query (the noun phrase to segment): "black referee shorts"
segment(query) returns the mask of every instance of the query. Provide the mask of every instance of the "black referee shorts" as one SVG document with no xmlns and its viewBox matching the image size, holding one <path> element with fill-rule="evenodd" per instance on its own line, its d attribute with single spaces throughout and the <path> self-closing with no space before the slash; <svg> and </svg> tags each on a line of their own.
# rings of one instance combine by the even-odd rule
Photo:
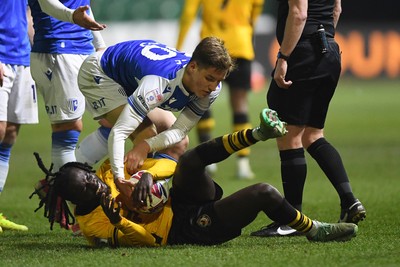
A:
<svg viewBox="0 0 400 267">
<path fill-rule="evenodd" d="M 341 59 L 339 47 L 333 38 L 328 38 L 328 52 L 321 55 L 317 41 L 311 38 L 300 41 L 292 53 L 288 61 L 288 68 L 286 80 L 290 80 L 294 83 L 287 89 L 279 88 L 274 80 L 272 79 L 267 95 L 267 101 L 269 108 L 276 110 L 281 119 L 291 125 L 305 125 L 323 130 L 328 110 L 329 104 L 333 96 L 340 76 L 341 68 Z"/>
<path fill-rule="evenodd" d="M 252 61 L 245 59 L 241 58 L 237 58 L 236 61 L 237 68 L 231 72 L 225 80 L 225 81 L 228 85 L 230 90 L 232 90 L 239 89 L 248 91 L 251 90 L 251 65 Z"/>
</svg>

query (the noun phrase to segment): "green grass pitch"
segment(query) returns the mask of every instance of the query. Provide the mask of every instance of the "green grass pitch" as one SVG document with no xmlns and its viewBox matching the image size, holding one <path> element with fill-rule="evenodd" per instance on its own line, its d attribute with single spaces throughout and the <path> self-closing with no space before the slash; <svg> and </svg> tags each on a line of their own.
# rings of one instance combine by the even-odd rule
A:
<svg viewBox="0 0 400 267">
<path fill-rule="evenodd" d="M 19 138 L 12 152 L 9 175 L 5 188 L 0 197 L 0 211 L 14 221 L 27 225 L 30 231 L 24 233 L 7 231 L 0 234 L 0 266 L 163 266 L 363 266 L 400 266 L 400 195 L 400 137 L 400 91 L 399 80 L 356 80 L 343 77 L 332 102 L 325 130 L 326 137 L 340 152 L 349 175 L 354 193 L 363 203 L 367 210 L 367 219 L 359 224 L 358 236 L 348 243 L 310 243 L 303 237 L 281 238 L 256 238 L 248 236 L 251 232 L 271 221 L 261 213 L 254 222 L 243 230 L 243 236 L 223 245 L 210 247 L 188 246 L 157 248 L 147 248 L 91 249 L 82 237 L 72 237 L 71 233 L 55 225 L 53 231 L 49 231 L 49 224 L 43 216 L 43 210 L 33 213 L 38 206 L 38 198 L 28 199 L 33 190 L 33 185 L 44 176 L 36 163 L 33 152 L 39 152 L 48 167 L 50 163 L 50 127 L 40 97 L 40 124 L 22 127 Z M 279 158 L 274 139 L 252 146 L 251 163 L 256 176 L 255 181 L 240 181 L 235 178 L 235 156 L 219 164 L 215 179 L 224 189 L 226 195 L 253 182 L 267 182 L 273 184 L 282 192 Z M 340 210 L 338 197 L 332 186 L 313 160 L 307 155 L 308 173 L 304 194 L 303 211 L 312 218 L 323 221 L 337 222 Z M 227 93 L 223 92 L 213 106 L 213 112 L 218 123 L 213 136 L 224 134 L 232 128 Z M 265 91 L 251 94 L 251 119 L 254 125 L 258 123 L 258 113 L 265 105 Z M 82 137 L 98 127 L 86 114 Z M 196 136 L 191 132 L 191 146 L 196 145 Z"/>
</svg>

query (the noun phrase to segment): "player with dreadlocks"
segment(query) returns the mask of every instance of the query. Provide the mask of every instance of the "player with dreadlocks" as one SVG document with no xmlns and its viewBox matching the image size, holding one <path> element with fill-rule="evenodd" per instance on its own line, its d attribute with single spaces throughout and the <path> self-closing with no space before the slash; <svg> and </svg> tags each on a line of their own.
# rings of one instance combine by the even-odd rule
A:
<svg viewBox="0 0 400 267">
<path fill-rule="evenodd" d="M 223 192 L 220 186 L 214 182 L 205 170 L 206 165 L 222 161 L 239 150 L 252 145 L 259 141 L 281 136 L 286 133 L 285 124 L 279 120 L 275 111 L 265 109 L 260 113 L 261 125 L 253 129 L 247 129 L 222 136 L 201 144 L 194 148 L 185 152 L 179 159 L 174 175 L 169 200 L 160 212 L 153 214 L 131 213 L 118 199 L 118 194 L 109 162 L 104 163 L 96 174 L 90 169 L 73 163 L 63 166 L 50 182 L 51 191 L 76 205 L 75 215 L 83 234 L 92 246 L 97 246 L 107 242 L 110 246 L 154 246 L 188 244 L 214 245 L 223 243 L 239 236 L 243 227 L 252 222 L 261 211 L 272 219 L 288 225 L 304 233 L 309 240 L 318 242 L 335 241 L 347 241 L 356 235 L 357 225 L 350 223 L 327 224 L 312 220 L 292 207 L 273 186 L 265 183 L 259 183 L 240 190 L 222 199 Z M 45 211 L 54 205 L 50 200 L 54 200 L 56 195 L 52 195 L 45 204 Z M 151 175 L 141 177 L 150 179 Z M 140 198 L 132 200 L 139 202 Z"/>
<path fill-rule="evenodd" d="M 53 163 L 48 170 L 44 165 L 38 153 L 34 153 L 40 168 L 46 174 L 45 181 L 42 186 L 34 191 L 29 198 L 32 198 L 33 194 L 38 194 L 40 198 L 39 207 L 35 211 L 35 212 L 44 206 L 44 216 L 47 217 L 50 223 L 50 228 L 52 231 L 54 222 L 64 220 L 67 222 L 61 226 L 64 226 L 67 230 L 69 225 L 75 224 L 75 219 L 65 199 L 63 191 L 68 187 L 69 178 L 64 176 L 69 173 L 64 172 L 70 168 L 76 168 L 81 169 L 89 173 L 94 173 L 92 167 L 86 164 L 78 162 L 71 162 L 64 165 L 56 173 L 52 173 Z M 58 178 L 56 183 L 56 177 Z"/>
</svg>

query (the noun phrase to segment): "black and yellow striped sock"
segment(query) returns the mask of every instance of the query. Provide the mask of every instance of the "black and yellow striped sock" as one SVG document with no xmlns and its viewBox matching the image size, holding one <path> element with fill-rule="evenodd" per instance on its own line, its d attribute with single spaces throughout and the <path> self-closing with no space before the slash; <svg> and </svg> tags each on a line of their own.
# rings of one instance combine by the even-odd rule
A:
<svg viewBox="0 0 400 267">
<path fill-rule="evenodd" d="M 297 213 L 295 219 L 291 222 L 287 224 L 290 227 L 300 232 L 305 233 L 309 232 L 311 229 L 313 225 L 313 221 L 308 217 L 299 211 L 297 209 L 296 212 Z"/>
<path fill-rule="evenodd" d="M 227 134 L 223 136 L 210 140 L 201 144 L 194 148 L 196 151 L 201 161 L 206 165 L 219 162 L 227 158 L 232 154 L 241 149 L 245 148 L 258 142 L 258 140 L 253 137 L 252 129 L 245 129 L 231 134 Z"/>
<path fill-rule="evenodd" d="M 212 116 L 210 111 L 207 111 L 199 121 L 197 125 L 197 131 L 198 139 L 199 143 L 202 143 L 212 139 L 212 132 L 215 127 L 215 120 Z"/>
<path fill-rule="evenodd" d="M 249 129 L 251 128 L 251 124 L 249 123 L 235 123 L 233 129 L 234 127 L 234 132 L 240 131 L 245 129 Z M 250 149 L 249 147 L 245 147 L 237 152 L 237 156 L 240 157 L 248 157 L 250 154 Z"/>
<path fill-rule="evenodd" d="M 232 154 L 237 151 L 241 150 L 250 146 L 259 141 L 255 139 L 252 134 L 252 129 L 245 129 L 233 133 L 225 135 L 222 137 L 222 141 L 225 149 L 229 154 Z"/>
</svg>

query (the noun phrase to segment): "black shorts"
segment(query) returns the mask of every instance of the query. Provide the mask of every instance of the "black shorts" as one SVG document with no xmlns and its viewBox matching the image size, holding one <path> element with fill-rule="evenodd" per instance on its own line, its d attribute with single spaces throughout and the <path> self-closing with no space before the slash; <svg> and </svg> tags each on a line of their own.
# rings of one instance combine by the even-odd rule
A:
<svg viewBox="0 0 400 267">
<path fill-rule="evenodd" d="M 267 101 L 269 108 L 277 111 L 281 119 L 291 125 L 303 125 L 323 129 L 325 122 L 329 104 L 333 96 L 340 76 L 341 68 L 341 61 L 339 47 L 337 43 L 332 38 L 328 38 L 329 47 L 327 53 L 323 54 L 320 53 L 318 43 L 310 38 L 299 42 L 288 61 L 288 69 L 286 79 L 294 82 L 288 89 L 279 88 L 274 80 L 272 79 L 267 95 Z"/>
<path fill-rule="evenodd" d="M 181 245 L 185 244 L 204 245 L 216 245 L 226 242 L 239 236 L 241 233 L 241 229 L 230 229 L 221 222 L 215 213 L 214 206 L 214 202 L 222 198 L 222 190 L 220 186 L 215 183 L 216 189 L 216 194 L 214 200 L 206 203 L 196 204 L 190 202 L 186 202 L 184 196 L 180 196 L 174 193 L 172 188 L 171 197 L 172 201 L 173 219 L 167 242 L 170 245 Z"/>
<path fill-rule="evenodd" d="M 249 91 L 251 88 L 251 65 L 252 61 L 246 59 L 238 58 L 236 60 L 237 68 L 231 72 L 225 80 L 225 81 L 229 86 L 230 90 L 240 89 L 243 90 Z"/>
</svg>

